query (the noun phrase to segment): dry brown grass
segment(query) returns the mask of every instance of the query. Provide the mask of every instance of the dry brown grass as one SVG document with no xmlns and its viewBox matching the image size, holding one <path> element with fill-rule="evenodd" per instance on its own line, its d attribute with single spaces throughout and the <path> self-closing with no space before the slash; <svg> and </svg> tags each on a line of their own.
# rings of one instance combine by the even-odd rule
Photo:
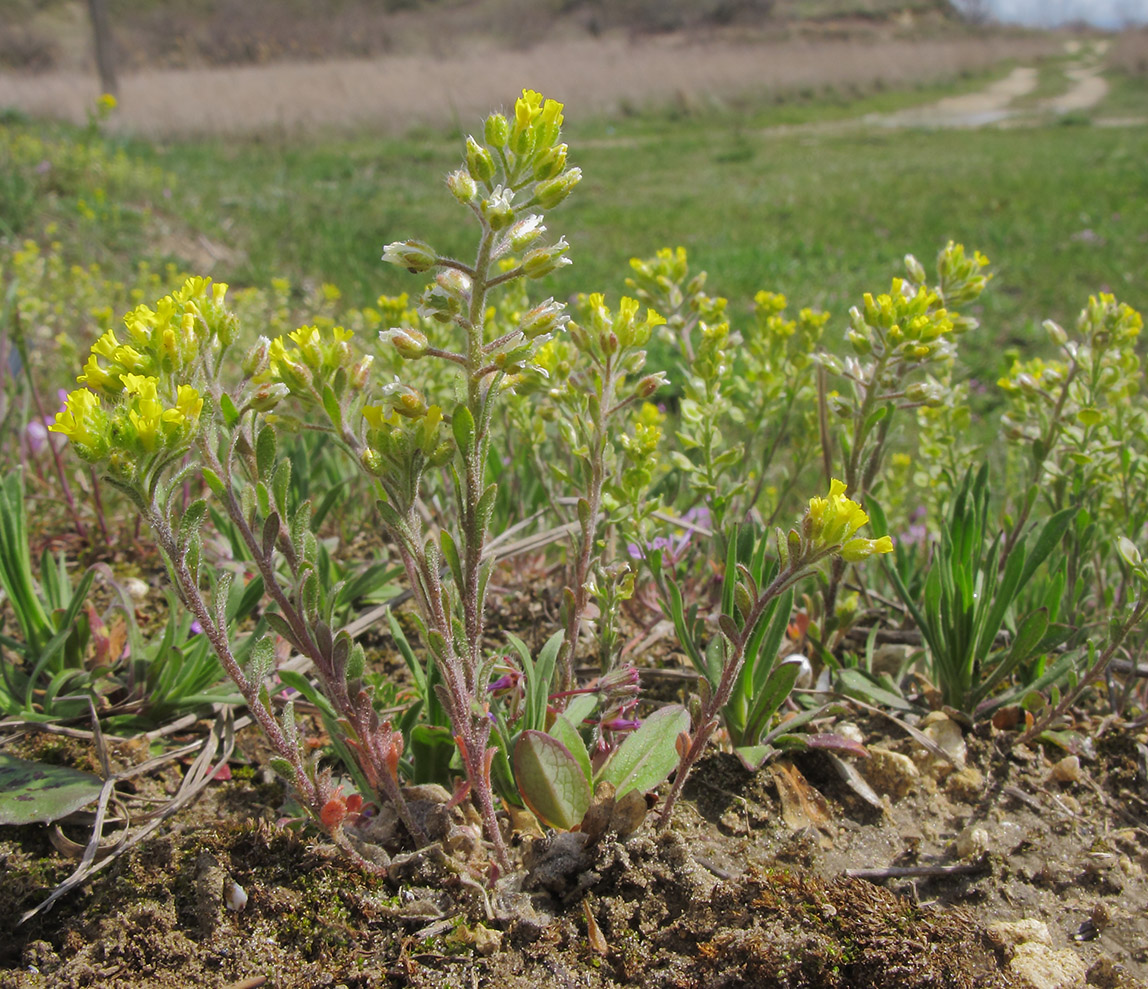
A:
<svg viewBox="0 0 1148 989">
<path fill-rule="evenodd" d="M 111 122 L 123 130 L 153 136 L 271 132 L 291 134 L 326 129 L 404 130 L 418 124 L 444 125 L 455 119 L 469 120 L 511 99 L 525 84 L 565 100 L 572 115 L 610 114 L 675 102 L 704 107 L 708 101 L 748 96 L 766 98 L 777 93 L 913 85 L 924 81 L 955 78 L 1009 59 L 1028 59 L 1056 48 L 1061 42 L 1053 36 L 1031 36 L 906 40 L 800 40 L 748 43 L 671 35 L 638 41 L 608 38 L 547 42 L 523 51 L 499 51 L 475 46 L 448 57 L 403 53 L 376 58 L 236 67 L 144 70 L 122 76 L 120 107 Z M 32 75 L 0 72 L 0 103 L 33 114 L 82 121 L 98 92 L 94 77 L 77 71 Z"/>
<path fill-rule="evenodd" d="M 1110 67 L 1136 77 L 1148 76 L 1148 28 L 1141 28 L 1137 30 L 1126 30 L 1115 39 L 1107 54 L 1107 62 Z"/>
<path fill-rule="evenodd" d="M 117 0 L 107 0 L 120 64 L 126 69 L 262 64 L 272 61 L 368 57 L 393 52 L 446 54 L 477 37 L 507 48 L 523 48 L 544 42 L 612 33 L 633 37 L 672 32 L 736 29 L 777 33 L 792 30 L 843 29 L 852 32 L 923 24 L 955 24 L 947 0 Z M 0 67 L 23 69 L 88 69 L 91 57 L 85 0 L 3 0 L 4 15 L 0 22 Z"/>
</svg>

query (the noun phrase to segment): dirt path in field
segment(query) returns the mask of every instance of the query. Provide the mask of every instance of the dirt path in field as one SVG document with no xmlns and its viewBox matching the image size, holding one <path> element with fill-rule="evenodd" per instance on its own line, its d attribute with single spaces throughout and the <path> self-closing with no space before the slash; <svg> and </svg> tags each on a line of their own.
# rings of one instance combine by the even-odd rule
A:
<svg viewBox="0 0 1148 989">
<path fill-rule="evenodd" d="M 491 51 L 468 47 L 449 57 L 395 55 L 382 58 L 224 68 L 146 70 L 120 78 L 120 105 L 109 124 L 122 131 L 159 138 L 209 134 L 293 134 L 340 130 L 403 131 L 420 124 L 440 125 L 472 120 L 511 99 L 525 85 L 566 101 L 569 116 L 626 112 L 657 104 L 677 103 L 695 109 L 743 98 L 762 99 L 780 91 L 856 90 L 879 84 L 895 88 L 987 69 L 1007 59 L 1028 61 L 1056 50 L 1061 42 L 1050 36 L 900 40 L 831 40 L 745 41 L 668 36 L 634 42 L 617 37 L 544 43 L 526 51 Z M 42 74 L 0 73 L 0 104 L 31 114 L 83 122 L 99 92 L 94 76 L 63 71 Z M 991 107 L 1009 100 L 1009 89 L 997 83 L 985 97 Z"/>
<path fill-rule="evenodd" d="M 1102 74 L 1102 59 L 1108 44 L 1101 39 L 1082 49 L 1075 41 L 1066 46 L 1069 54 L 1079 56 L 1063 68 L 1065 88 L 1057 94 L 1035 102 L 1021 103 L 1036 89 L 1039 79 L 1038 69 L 1030 66 L 1018 66 L 1006 77 L 979 91 L 945 99 L 935 103 L 890 114 L 869 116 L 866 121 L 886 126 L 977 127 L 991 125 L 1014 125 L 1053 114 L 1088 111 L 1099 105 L 1108 92 L 1108 84 Z"/>
</svg>

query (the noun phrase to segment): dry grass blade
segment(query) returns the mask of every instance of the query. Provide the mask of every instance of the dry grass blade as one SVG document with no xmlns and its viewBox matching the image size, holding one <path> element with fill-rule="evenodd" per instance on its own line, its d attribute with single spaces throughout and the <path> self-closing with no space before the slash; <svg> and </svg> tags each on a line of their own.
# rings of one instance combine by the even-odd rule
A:
<svg viewBox="0 0 1148 989">
<path fill-rule="evenodd" d="M 97 861 L 107 806 L 116 784 L 127 775 L 116 774 L 108 778 L 101 793 L 92 830 L 92 836 L 75 871 L 54 889 L 47 899 L 21 916 L 20 924 L 45 911 L 58 899 L 75 888 L 154 832 L 161 823 L 195 798 L 229 759 L 234 748 L 235 728 L 232 712 L 229 707 L 219 714 L 210 732 L 203 741 L 201 751 L 186 774 L 177 793 L 161 810 L 153 815 L 150 822 L 123 840 L 112 853 Z M 221 753 L 218 762 L 212 762 L 217 753 Z"/>
<path fill-rule="evenodd" d="M 918 743 L 934 756 L 947 762 L 956 769 L 961 768 L 953 757 L 922 732 L 896 716 L 881 708 L 868 704 L 853 697 L 835 692 L 828 692 L 844 701 L 855 705 L 865 710 L 883 716 L 896 724 Z M 820 693 L 811 690 L 810 693 Z"/>
</svg>

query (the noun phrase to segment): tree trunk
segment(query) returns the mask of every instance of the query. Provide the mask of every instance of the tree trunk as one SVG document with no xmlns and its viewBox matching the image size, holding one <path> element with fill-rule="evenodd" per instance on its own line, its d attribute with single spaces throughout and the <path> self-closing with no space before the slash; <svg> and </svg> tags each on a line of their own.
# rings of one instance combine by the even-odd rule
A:
<svg viewBox="0 0 1148 989">
<path fill-rule="evenodd" d="M 96 59 L 102 92 L 117 96 L 117 85 L 114 54 L 107 11 L 106 0 L 87 0 L 92 24 Z"/>
</svg>

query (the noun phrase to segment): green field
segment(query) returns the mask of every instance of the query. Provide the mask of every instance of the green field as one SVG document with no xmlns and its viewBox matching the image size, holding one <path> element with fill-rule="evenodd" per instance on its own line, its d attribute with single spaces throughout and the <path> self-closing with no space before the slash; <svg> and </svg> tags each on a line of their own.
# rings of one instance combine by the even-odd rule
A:
<svg viewBox="0 0 1148 989">
<path fill-rule="evenodd" d="M 1107 290 L 1140 309 L 1148 305 L 1148 128 L 1091 126 L 1079 115 L 1041 126 L 969 131 L 830 126 L 827 122 L 937 98 L 936 90 L 707 111 L 700 109 L 566 123 L 571 158 L 586 176 L 576 195 L 549 219 L 554 233 L 568 236 L 574 265 L 541 289 L 562 296 L 584 291 L 622 292 L 631 256 L 649 256 L 659 247 L 685 245 L 694 266 L 710 272 L 710 287 L 730 297 L 733 313 L 743 313 L 758 288 L 784 292 L 794 304 L 829 309 L 839 333 L 847 309 L 865 290 L 884 290 L 908 251 L 928 262 L 949 238 L 980 249 L 992 259 L 997 277 L 984 302 L 982 334 L 968 345 L 974 365 L 995 376 L 1003 348 L 1024 343 L 1042 319 L 1072 320 L 1091 292 Z M 7 168 L 2 212 L 9 243 L 29 235 L 46 241 L 45 223 L 60 221 L 64 253 L 125 271 L 141 257 L 189 266 L 156 230 L 177 231 L 181 243 L 206 241 L 224 250 L 209 274 L 237 285 L 266 285 L 274 277 L 335 283 L 353 305 L 371 304 L 380 293 L 417 292 L 423 283 L 378 261 L 384 243 L 414 235 L 430 239 L 441 252 L 465 250 L 472 236 L 441 178 L 460 159 L 460 134 L 425 131 L 396 140 L 365 137 L 290 142 L 217 140 L 154 145 L 14 122 L 7 126 L 8 138 L 51 135 L 62 141 L 90 142 L 153 177 L 137 189 L 129 167 L 117 187 L 97 167 L 43 196 Z M 94 195 L 84 184 L 105 182 L 110 206 L 81 230 L 72 222 L 77 200 Z M 1145 97 L 1144 80 L 1118 79 L 1108 99 L 1117 110 Z M 801 118 L 820 121 L 825 127 L 777 127 Z"/>
</svg>

